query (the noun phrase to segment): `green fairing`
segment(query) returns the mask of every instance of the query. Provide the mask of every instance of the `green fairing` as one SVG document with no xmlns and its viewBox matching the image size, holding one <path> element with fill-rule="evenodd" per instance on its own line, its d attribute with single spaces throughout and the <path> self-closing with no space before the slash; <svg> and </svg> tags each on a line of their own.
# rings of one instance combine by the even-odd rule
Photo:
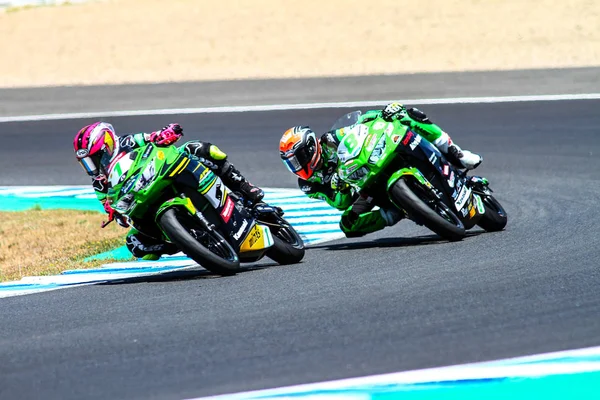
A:
<svg viewBox="0 0 600 400">
<path fill-rule="evenodd" d="M 172 178 L 182 171 L 189 161 L 188 157 L 179 149 L 173 146 L 165 147 L 158 147 L 150 142 L 145 146 L 134 150 L 120 159 L 111 172 L 108 178 L 111 185 L 107 195 L 113 207 L 120 213 L 128 216 L 132 219 L 143 219 L 147 213 L 149 205 L 154 203 L 154 200 L 167 193 L 173 192 L 173 198 L 166 202 L 158 209 L 163 212 L 166 206 L 177 204 L 191 210 L 187 200 L 176 197 L 177 195 L 170 187 Z"/>
<path fill-rule="evenodd" d="M 178 197 L 176 197 L 165 202 L 160 206 L 157 212 L 155 217 L 155 221 L 158 221 L 161 215 L 169 208 L 175 206 L 180 206 L 186 209 L 193 215 L 197 212 L 195 208 L 189 199 L 185 199 Z"/>
<path fill-rule="evenodd" d="M 432 123 L 422 123 L 410 117 L 406 111 L 399 113 L 396 118 L 401 124 L 415 131 L 426 138 L 428 141 L 433 142 L 441 137 L 443 131 L 440 127 Z M 361 124 L 372 121 L 379 118 L 382 118 L 382 110 L 370 110 L 361 115 L 357 123 L 357 124 Z M 343 128 L 335 132 L 341 131 L 348 128 Z"/>
<path fill-rule="evenodd" d="M 390 122 L 394 127 L 394 132 L 398 131 L 401 139 L 408 128 L 413 130 L 425 137 L 428 141 L 432 142 L 441 137 L 443 131 L 440 127 L 432 123 L 423 123 L 412 119 L 406 111 L 399 113 L 395 121 Z M 356 221 L 350 228 L 339 224 L 344 232 L 353 232 L 370 233 L 382 229 L 386 226 L 385 221 L 379 211 L 372 211 L 360 215 Z M 345 193 L 335 192 L 334 197 L 330 198 L 327 194 L 321 192 L 309 194 L 309 197 L 326 201 L 328 205 L 339 210 L 346 210 L 343 215 L 347 215 L 351 210 L 351 206 L 354 200 L 353 190 Z M 338 163 L 337 147 L 326 143 L 322 145 L 323 158 L 325 161 L 322 170 L 328 170 L 330 163 Z M 382 121 L 382 110 L 370 110 L 361 115 L 355 125 L 368 123 L 378 120 Z M 346 127 L 330 132 L 337 145 L 342 141 L 351 127 Z M 424 177 L 416 168 L 413 172 L 402 170 L 393 175 L 394 180 L 390 179 L 392 185 L 399 177 L 405 173 L 409 173 L 417 177 L 417 179 L 423 183 Z M 308 182 L 322 183 L 322 174 L 316 173 Z"/>
<path fill-rule="evenodd" d="M 432 142 L 441 137 L 442 131 L 440 127 L 431 123 L 422 123 L 411 118 L 406 112 L 401 112 L 397 120 L 402 126 L 409 127 L 425 137 L 428 141 Z M 330 198 L 324 193 L 319 193 L 309 194 L 309 197 L 326 201 L 331 206 L 339 210 L 345 210 L 353 204 L 353 196 L 351 192 L 343 193 L 337 192 L 334 198 Z M 323 157 L 325 161 L 322 170 L 326 170 L 332 162 L 337 164 L 337 148 L 324 143 L 322 146 Z M 382 110 L 371 110 L 362 114 L 355 125 L 366 123 L 382 118 Z M 341 142 L 349 129 L 349 126 L 330 132 L 334 139 L 337 143 Z M 322 177 L 317 173 L 309 179 L 309 182 L 322 183 Z"/>
<path fill-rule="evenodd" d="M 418 169 L 413 167 L 414 168 L 403 168 L 393 173 L 388 180 L 387 185 L 387 191 L 395 184 L 397 180 L 406 175 L 411 175 L 415 177 L 419 183 L 428 186 L 432 186 Z"/>
<path fill-rule="evenodd" d="M 138 148 L 144 146 L 148 143 L 149 143 L 147 139 L 146 138 L 146 134 L 144 133 L 139 133 L 131 135 L 136 145 L 135 148 Z M 98 192 L 100 191 L 95 191 L 98 200 L 102 203 L 109 197 L 106 193 Z"/>
</svg>

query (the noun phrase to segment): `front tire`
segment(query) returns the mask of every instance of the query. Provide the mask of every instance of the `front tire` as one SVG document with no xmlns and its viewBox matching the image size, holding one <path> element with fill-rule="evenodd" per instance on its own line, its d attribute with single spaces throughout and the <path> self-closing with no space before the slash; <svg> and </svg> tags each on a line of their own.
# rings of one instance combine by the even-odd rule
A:
<svg viewBox="0 0 600 400">
<path fill-rule="evenodd" d="M 299 263 L 303 258 L 305 254 L 305 247 L 302 239 L 295 229 L 284 220 L 280 218 L 282 222 L 278 228 L 270 230 L 273 234 L 274 244 L 267 252 L 267 256 L 278 263 L 283 265 Z"/>
<path fill-rule="evenodd" d="M 446 204 L 439 200 L 431 203 L 434 209 L 413 192 L 404 179 L 399 179 L 392 187 L 389 192 L 392 202 L 397 206 L 405 210 L 409 215 L 414 217 L 425 225 L 429 229 L 445 239 L 452 241 L 458 241 L 465 237 L 466 233 L 463 223 Z"/>
<path fill-rule="evenodd" d="M 240 268 L 240 264 L 238 256 L 236 252 L 233 248 L 223 237 L 220 233 L 214 230 L 210 231 L 205 230 L 198 221 L 187 212 L 176 208 L 169 208 L 160 217 L 158 222 L 171 241 L 188 256 L 206 269 L 214 273 L 222 275 L 234 275 Z"/>
<path fill-rule="evenodd" d="M 485 212 L 477 225 L 489 232 L 500 231 L 504 229 L 507 223 L 507 213 L 499 202 L 491 195 L 480 195 L 485 208 Z"/>
</svg>

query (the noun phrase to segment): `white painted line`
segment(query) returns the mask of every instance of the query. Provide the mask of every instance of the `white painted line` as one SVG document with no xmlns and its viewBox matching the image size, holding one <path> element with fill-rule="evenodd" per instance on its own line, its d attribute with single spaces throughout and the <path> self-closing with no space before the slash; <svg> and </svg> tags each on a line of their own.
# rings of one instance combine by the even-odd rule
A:
<svg viewBox="0 0 600 400">
<path fill-rule="evenodd" d="M 104 111 L 80 113 L 69 113 L 0 117 L 0 123 L 11 122 L 23 122 L 57 120 L 91 118 L 121 117 L 136 116 L 169 115 L 196 114 L 207 113 L 228 113 L 297 110 L 332 108 L 356 108 L 381 106 L 394 101 L 409 104 L 419 105 L 434 104 L 464 104 L 487 103 L 520 102 L 572 100 L 600 100 L 600 93 L 591 93 L 589 94 L 528 95 L 522 96 L 474 97 L 420 99 L 401 99 L 366 101 L 333 102 L 319 103 L 290 104 L 270 105 L 205 107 L 144 110 L 118 111 Z"/>
<path fill-rule="evenodd" d="M 326 396 L 326 391 L 342 391 L 373 390 L 373 386 L 385 386 L 388 394 L 391 386 L 397 386 L 423 383 L 478 379 L 483 379 L 511 377 L 531 378 L 552 375 L 570 374 L 600 371 L 600 362 L 596 360 L 586 360 L 586 356 L 600 356 L 600 347 L 552 353 L 487 362 L 460 365 L 402 372 L 396 373 L 362 377 L 270 389 L 197 398 L 193 400 L 222 400 L 284 398 L 309 398 L 317 392 L 325 398 L 345 398 L 343 393 L 332 393 L 341 397 Z M 564 362 L 559 359 L 582 357 L 582 359 Z M 526 361 L 532 364 L 521 364 Z"/>
</svg>

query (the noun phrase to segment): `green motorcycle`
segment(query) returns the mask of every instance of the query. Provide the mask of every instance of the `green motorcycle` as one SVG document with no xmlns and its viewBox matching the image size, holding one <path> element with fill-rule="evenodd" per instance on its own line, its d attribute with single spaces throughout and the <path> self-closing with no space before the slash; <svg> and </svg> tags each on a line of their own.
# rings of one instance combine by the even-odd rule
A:
<svg viewBox="0 0 600 400">
<path fill-rule="evenodd" d="M 461 240 L 466 234 L 466 230 L 478 225 L 487 231 L 501 231 L 507 224 L 507 215 L 504 209 L 493 196 L 487 178 L 474 176 L 469 177 L 451 164 L 437 148 L 423 137 L 397 121 L 390 122 L 380 118 L 358 124 L 361 111 L 355 111 L 340 118 L 330 129 L 342 129 L 343 136 L 337 152 L 339 158 L 338 175 L 357 190 L 372 197 L 380 208 L 396 207 L 417 224 L 425 226 L 443 238 L 453 241 Z"/>
<path fill-rule="evenodd" d="M 180 250 L 207 270 L 222 275 L 231 275 L 240 269 L 240 262 L 255 262 L 266 256 L 281 264 L 299 263 L 304 256 L 305 250 L 303 240 L 293 227 L 283 218 L 283 210 L 261 203 L 253 207 L 238 193 L 231 192 L 215 174 L 195 157 L 174 146 L 162 147 L 150 143 L 129 153 L 124 153 L 114 160 L 108 179 L 109 185 L 108 198 L 114 209 L 128 220 L 131 226 L 148 235 L 176 245 Z"/>
</svg>

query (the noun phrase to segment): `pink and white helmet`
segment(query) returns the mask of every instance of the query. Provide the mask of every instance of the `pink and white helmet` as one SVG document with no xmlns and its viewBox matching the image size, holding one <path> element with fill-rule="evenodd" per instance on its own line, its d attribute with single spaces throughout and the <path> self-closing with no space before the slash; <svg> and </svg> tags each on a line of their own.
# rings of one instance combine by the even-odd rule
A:
<svg viewBox="0 0 600 400">
<path fill-rule="evenodd" d="M 119 152 L 119 140 L 112 125 L 104 122 L 97 122 L 81 129 L 76 135 L 73 142 L 74 150 L 78 160 L 86 172 L 91 176 L 95 176 L 101 173 L 106 174 L 109 164 Z"/>
</svg>

